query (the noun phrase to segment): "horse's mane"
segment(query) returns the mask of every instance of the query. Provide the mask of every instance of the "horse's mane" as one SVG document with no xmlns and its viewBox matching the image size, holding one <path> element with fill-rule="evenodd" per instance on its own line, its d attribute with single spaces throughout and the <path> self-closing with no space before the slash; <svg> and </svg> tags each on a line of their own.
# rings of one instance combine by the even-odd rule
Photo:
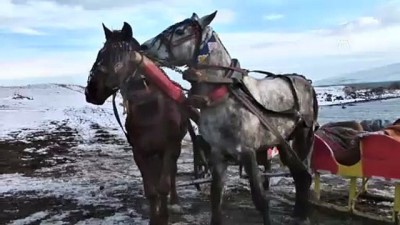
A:
<svg viewBox="0 0 400 225">
<path fill-rule="evenodd" d="M 110 42 L 120 42 L 124 40 L 124 39 L 123 35 L 122 30 L 113 30 L 110 32 L 112 32 L 112 36 L 111 40 L 108 41 Z M 135 45 L 135 49 L 140 49 L 140 45 L 142 45 L 133 37 L 131 37 L 130 42 L 131 43 L 134 45 Z"/>
</svg>

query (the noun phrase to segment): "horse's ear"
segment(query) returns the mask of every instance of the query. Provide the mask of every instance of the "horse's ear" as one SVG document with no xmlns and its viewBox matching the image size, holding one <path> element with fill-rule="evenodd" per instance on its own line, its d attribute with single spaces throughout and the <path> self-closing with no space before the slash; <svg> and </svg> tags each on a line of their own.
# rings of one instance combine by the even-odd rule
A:
<svg viewBox="0 0 400 225">
<path fill-rule="evenodd" d="M 217 13 L 217 9 L 216 11 L 208 15 L 204 16 L 198 20 L 199 23 L 202 28 L 204 28 L 210 24 L 213 20 L 215 17 Z"/>
<path fill-rule="evenodd" d="M 133 36 L 132 28 L 129 23 L 126 22 L 125 21 L 121 31 L 124 36 L 127 40 L 130 40 Z"/>
<path fill-rule="evenodd" d="M 102 24 L 105 35 L 106 40 L 109 40 L 110 37 L 111 39 L 112 31 L 107 28 L 104 24 L 103 22 Z"/>
<path fill-rule="evenodd" d="M 195 21 L 199 20 L 199 17 L 198 16 L 194 11 L 191 17 L 192 20 L 197 20 Z"/>
</svg>

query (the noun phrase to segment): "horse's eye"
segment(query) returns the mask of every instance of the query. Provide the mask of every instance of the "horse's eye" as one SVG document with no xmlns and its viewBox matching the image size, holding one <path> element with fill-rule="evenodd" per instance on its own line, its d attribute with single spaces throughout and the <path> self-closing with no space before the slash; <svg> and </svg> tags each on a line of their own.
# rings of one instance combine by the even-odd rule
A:
<svg viewBox="0 0 400 225">
<path fill-rule="evenodd" d="M 182 29 L 177 29 L 175 32 L 175 34 L 179 35 L 183 35 L 184 34 L 184 30 Z"/>
</svg>

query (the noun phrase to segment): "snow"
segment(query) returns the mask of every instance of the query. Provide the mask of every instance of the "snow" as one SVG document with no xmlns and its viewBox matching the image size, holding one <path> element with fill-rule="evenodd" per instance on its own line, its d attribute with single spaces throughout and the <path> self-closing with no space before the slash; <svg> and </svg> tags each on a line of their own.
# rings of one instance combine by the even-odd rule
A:
<svg viewBox="0 0 400 225">
<path fill-rule="evenodd" d="M 45 218 L 48 214 L 45 210 L 44 212 L 38 212 L 33 214 L 26 218 L 13 221 L 14 222 L 9 225 L 28 225 L 41 219 Z"/>
<path fill-rule="evenodd" d="M 83 87 L 75 85 L 44 84 L 19 87 L 0 87 L 0 140 L 17 141 L 28 144 L 34 140 L 37 141 L 46 139 L 43 135 L 32 136 L 33 131 L 59 132 L 60 122 L 76 130 L 76 134 L 71 134 L 78 142 L 68 150 L 73 155 L 66 155 L 68 163 L 36 169 L 31 177 L 21 173 L 0 174 L 0 195 L 7 196 L 18 196 L 22 193 L 30 198 L 57 197 L 72 200 L 78 205 L 106 206 L 118 210 L 118 212 L 104 218 L 89 218 L 80 221 L 76 224 L 147 224 L 147 220 L 142 218 L 142 214 L 131 208 L 119 210 L 126 203 L 119 198 L 118 194 L 122 193 L 127 196 L 135 196 L 133 201 L 144 198 L 140 173 L 133 161 L 132 153 L 123 147 L 129 148 L 126 142 L 125 137 L 114 117 L 110 98 L 103 106 L 96 106 L 86 102 Z M 40 219 L 42 224 L 64 224 L 61 219 L 68 217 L 69 211 L 54 215 L 47 211 L 33 213 L 22 219 L 14 220 L 12 224 L 30 224 Z M 343 86 L 316 88 L 320 105 L 328 105 L 334 103 L 324 101 L 324 93 L 329 93 L 335 96 L 344 96 Z M 103 129 L 113 136 L 111 141 L 124 143 L 118 145 L 114 143 L 98 143 L 93 140 L 97 131 Z M 178 171 L 191 172 L 193 168 L 191 158 L 180 157 Z M 294 192 L 291 178 L 275 178 L 270 180 L 272 186 L 287 182 L 287 192 Z M 35 147 L 26 147 L 22 152 L 46 155 L 51 150 L 47 147 Z M 196 198 L 198 192 L 193 189 L 179 189 L 180 197 L 191 196 Z M 117 100 L 120 116 L 123 123 L 125 117 L 122 113 L 121 99 L 118 95 Z M 188 214 L 187 222 L 207 214 L 199 214 L 194 217 Z M 31 99 L 12 99 L 17 94 Z M 94 124 L 101 125 L 100 129 L 93 129 Z M 227 186 L 235 186 L 237 182 L 227 183 Z M 182 202 L 183 207 L 193 202 Z M 51 160 L 57 160 L 56 156 Z M 69 172 L 72 168 L 74 172 Z"/>
<path fill-rule="evenodd" d="M 94 123 L 101 124 L 112 129 L 114 134 L 123 137 L 119 126 L 114 117 L 111 102 L 111 98 L 107 100 L 105 104 L 101 106 L 97 106 L 86 102 L 85 100 L 83 87 L 75 85 L 42 84 L 44 85 L 32 85 L 17 87 L 0 87 L 0 117 L 2 122 L 0 124 L 0 138 L 15 138 L 8 135 L 10 132 L 20 130 L 18 136 L 21 140 L 25 133 L 24 128 L 34 129 L 38 127 L 46 126 L 49 131 L 58 127 L 51 124 L 50 121 L 63 121 L 71 127 L 78 129 L 82 140 L 84 140 L 93 135 L 92 130 L 89 126 Z M 343 90 L 344 86 L 333 86 L 331 87 L 316 87 L 317 96 L 320 106 L 354 102 L 364 100 L 362 99 L 345 99 L 345 95 Z M 120 117 L 123 123 L 126 116 L 122 115 L 123 109 L 119 105 L 122 101 L 120 95 L 116 99 L 119 110 Z M 342 96 L 344 100 L 335 100 L 331 102 L 325 101 L 327 93 L 333 96 Z M 23 99 L 15 99 L 11 98 L 16 94 L 33 98 L 33 100 Z M 400 96 L 400 91 L 397 91 L 394 95 Z"/>
<path fill-rule="evenodd" d="M 0 123 L 0 138 L 11 138 L 7 136 L 8 132 L 28 128 L 33 128 L 47 126 L 50 130 L 56 128 L 48 123 L 52 121 L 64 121 L 72 127 L 78 127 L 83 139 L 87 138 L 83 135 L 91 135 L 87 131 L 92 130 L 88 126 L 93 123 L 97 123 L 117 129 L 120 129 L 117 123 L 113 117 L 111 98 L 107 100 L 103 106 L 97 106 L 86 102 L 84 94 L 84 88 L 80 86 L 74 85 L 43 84 L 39 85 L 32 85 L 17 87 L 0 87 L 0 116 L 2 123 Z M 16 94 L 33 98 L 33 100 L 23 99 L 15 99 L 11 98 Z M 120 117 L 124 123 L 124 117 L 122 114 L 122 107 L 119 107 Z M 117 100 L 117 106 L 122 101 L 118 94 Z M 121 134 L 119 131 L 115 134 Z"/>
<path fill-rule="evenodd" d="M 120 213 L 116 213 L 112 216 L 110 216 L 103 219 L 92 218 L 76 223 L 76 225 L 88 225 L 95 224 L 99 225 L 118 224 L 125 224 L 133 219 L 131 219 L 131 216 L 134 216 L 134 212 L 132 215 L 128 215 Z M 134 224 L 137 225 L 144 225 L 148 224 L 147 221 L 139 219 L 136 219 Z"/>
<path fill-rule="evenodd" d="M 315 87 L 315 88 L 317 95 L 318 102 L 320 106 L 324 106 L 335 105 L 353 103 L 358 102 L 367 100 L 365 99 L 367 98 L 354 98 L 346 97 L 346 95 L 344 91 L 345 86 L 342 85 L 340 86 Z M 375 95 L 371 96 L 369 100 L 377 99 L 381 98 L 381 99 L 393 97 L 400 97 L 400 90 L 395 90 L 390 93 L 388 92 L 385 93 L 380 96 Z M 326 101 L 328 94 L 332 95 L 332 101 Z M 359 90 L 356 92 L 364 92 L 368 90 L 366 90 Z M 340 100 L 336 99 L 336 97 L 340 97 Z"/>
<path fill-rule="evenodd" d="M 27 199 L 31 202 L 35 199 L 53 198 L 73 201 L 81 211 L 83 206 L 111 209 L 117 213 L 101 218 L 89 217 L 79 221 L 77 224 L 147 224 L 148 220 L 132 205 L 137 201 L 144 202 L 142 178 L 138 169 L 135 164 L 124 135 L 114 117 L 110 99 L 103 106 L 96 106 L 86 102 L 83 88 L 75 85 L 63 85 L 49 84 L 47 85 L 35 85 L 19 87 L 0 87 L 0 140 L 4 141 L 24 143 L 29 144 L 36 141 L 46 141 L 47 135 L 37 135 L 33 132 L 45 132 L 54 133 L 59 132 L 60 123 L 76 130 L 76 133 L 69 134 L 77 141 L 76 145 L 68 149 L 68 154 L 49 158 L 55 161 L 58 157 L 65 158 L 68 162 L 35 169 L 31 175 L 20 173 L 6 173 L 0 174 L 0 197 L 5 198 L 9 197 Z M 63 218 L 68 219 L 73 210 L 58 212 L 42 210 L 14 220 L 12 224 L 29 224 L 39 220 L 43 224 L 63 224 Z M 184 149 L 179 160 L 178 171 L 189 173 L 193 171 L 192 158 Z M 37 157 L 45 156 L 52 150 L 47 146 L 29 146 L 20 151 L 29 154 L 35 153 Z M 112 143 L 98 143 L 94 138 L 99 130 L 105 131 L 116 136 L 110 138 Z M 179 194 L 182 199 L 186 197 L 195 198 L 199 193 L 193 188 L 180 188 Z M 190 207 L 192 202 L 184 202 L 180 204 L 186 208 Z M 123 123 L 125 117 L 122 113 L 122 107 L 119 107 L 120 116 Z M 16 94 L 30 98 L 13 99 Z M 93 124 L 99 125 L 101 129 L 93 129 Z M 133 200 L 124 200 L 123 196 L 128 196 Z M 21 161 L 30 161 L 27 157 Z M 117 103 L 122 102 L 118 96 Z M 55 142 L 52 146 L 60 144 Z M 62 137 L 68 139 L 68 135 Z"/>
<path fill-rule="evenodd" d="M 79 144 L 69 150 L 74 156 L 69 163 L 57 165 L 49 168 L 45 167 L 35 170 L 35 176 L 28 176 L 18 173 L 0 174 L 0 194 L 7 196 L 19 195 L 23 192 L 25 197 L 32 194 L 31 198 L 42 197 L 60 197 L 73 200 L 79 205 L 105 205 L 109 207 L 118 208 L 122 205 L 121 201 L 109 194 L 115 191 L 121 191 L 129 193 L 129 188 L 137 186 L 137 191 L 141 190 L 141 184 L 132 180 L 133 177 L 140 177 L 140 173 L 134 165 L 131 152 L 113 144 L 101 144 L 88 142 L 95 136 L 96 129 L 91 128 L 94 123 L 107 128 L 106 131 L 124 143 L 125 137 L 114 117 L 110 99 L 102 106 L 96 106 L 85 102 L 84 88 L 74 85 L 65 85 L 47 84 L 45 85 L 34 85 L 19 87 L 0 87 L 0 139 L 28 143 L 44 139 L 46 136 L 32 136 L 32 132 L 38 131 L 57 132 L 61 123 L 76 130 L 76 138 Z M 45 212 L 39 212 L 20 220 L 15 220 L 13 224 L 29 224 L 34 221 L 46 217 Z M 24 148 L 24 152 L 40 155 L 47 155 L 50 147 L 38 147 Z M 52 217 L 45 220 L 43 224 L 60 224 L 60 218 Z M 15 94 L 29 97 L 33 99 L 12 99 Z M 109 218 L 110 222 L 113 218 L 117 221 L 123 217 L 116 215 Z M 122 107 L 119 107 L 120 116 L 123 123 L 125 118 L 122 114 Z M 70 168 L 74 168 L 75 174 L 71 175 L 67 172 Z M 121 98 L 117 97 L 117 106 L 121 102 Z M 100 185 L 104 187 L 104 191 L 99 191 Z M 45 173 L 56 174 L 45 177 Z M 137 193 L 130 193 L 133 195 L 142 196 Z M 52 218 L 58 222 L 52 222 Z M 57 156 L 51 159 L 56 160 Z M 58 145 L 54 143 L 53 147 Z"/>
</svg>

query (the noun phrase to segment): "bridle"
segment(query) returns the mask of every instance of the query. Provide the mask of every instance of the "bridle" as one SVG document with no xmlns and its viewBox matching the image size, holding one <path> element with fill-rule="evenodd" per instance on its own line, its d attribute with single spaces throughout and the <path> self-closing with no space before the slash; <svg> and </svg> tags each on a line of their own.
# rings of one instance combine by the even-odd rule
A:
<svg viewBox="0 0 400 225">
<path fill-rule="evenodd" d="M 118 84 L 111 89 L 114 91 L 118 91 L 124 84 L 138 76 L 138 67 L 131 73 L 125 74 L 124 77 L 117 77 L 123 75 L 118 73 L 120 69 L 125 66 L 129 66 L 124 61 L 125 54 L 121 53 L 121 55 L 115 52 L 124 52 L 130 56 L 130 53 L 138 50 L 134 46 L 133 40 L 129 41 L 106 42 L 103 47 L 100 51 L 97 59 L 91 71 L 89 76 L 88 81 L 89 82 L 94 74 L 94 70 L 100 72 L 104 74 L 114 75 L 116 76 L 108 76 L 106 83 L 107 82 L 113 82 L 109 80 L 118 79 Z M 108 57 L 113 57 L 110 59 L 113 63 L 113 68 L 108 68 L 102 64 L 103 59 L 99 59 L 100 54 L 104 53 L 107 48 L 110 52 Z M 141 77 L 144 85 L 147 89 L 148 84 L 143 75 Z"/>
<path fill-rule="evenodd" d="M 202 36 L 203 30 L 200 25 L 196 20 L 191 19 L 187 19 L 171 26 L 161 33 L 154 38 L 150 46 L 153 47 L 158 40 L 159 42 L 158 50 L 164 45 L 168 54 L 170 57 L 169 61 L 157 59 L 148 55 L 145 55 L 149 58 L 157 62 L 163 66 L 167 67 L 176 71 L 182 74 L 183 72 L 173 65 L 177 60 L 173 53 L 172 48 L 178 46 L 194 37 L 196 41 L 195 47 L 195 51 L 193 55 L 194 56 L 190 65 L 196 63 L 196 58 L 198 54 L 200 47 L 203 43 L 202 42 Z M 182 31 L 183 31 L 189 28 L 193 29 L 193 32 L 190 34 L 182 37 L 177 40 L 173 41 L 174 36 L 177 35 L 178 28 L 182 26 L 183 25 Z"/>
</svg>

